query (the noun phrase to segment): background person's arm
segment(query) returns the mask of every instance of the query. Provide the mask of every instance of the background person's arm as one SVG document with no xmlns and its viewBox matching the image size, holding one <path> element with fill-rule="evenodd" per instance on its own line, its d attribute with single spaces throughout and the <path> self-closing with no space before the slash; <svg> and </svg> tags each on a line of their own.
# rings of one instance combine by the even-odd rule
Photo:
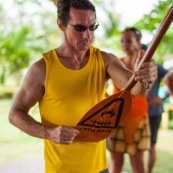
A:
<svg viewBox="0 0 173 173">
<path fill-rule="evenodd" d="M 167 73 L 164 78 L 164 81 L 165 83 L 168 87 L 171 95 L 173 95 L 173 69 Z"/>
</svg>

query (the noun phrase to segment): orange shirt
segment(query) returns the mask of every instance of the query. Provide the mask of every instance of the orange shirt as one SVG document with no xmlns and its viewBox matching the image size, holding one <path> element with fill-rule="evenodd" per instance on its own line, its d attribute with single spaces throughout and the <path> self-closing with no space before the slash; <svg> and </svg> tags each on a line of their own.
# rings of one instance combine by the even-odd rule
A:
<svg viewBox="0 0 173 173">
<path fill-rule="evenodd" d="M 148 115 L 148 106 L 145 94 L 144 96 L 136 96 L 132 95 L 132 103 L 130 112 L 128 114 L 125 119 L 121 124 L 124 126 L 124 130 L 125 140 L 128 144 L 132 144 L 134 137 L 135 132 L 139 124 L 143 118 L 143 117 Z M 114 84 L 114 93 L 117 93 L 119 90 Z M 124 59 L 124 58 L 122 58 L 121 60 L 123 63 Z"/>
</svg>

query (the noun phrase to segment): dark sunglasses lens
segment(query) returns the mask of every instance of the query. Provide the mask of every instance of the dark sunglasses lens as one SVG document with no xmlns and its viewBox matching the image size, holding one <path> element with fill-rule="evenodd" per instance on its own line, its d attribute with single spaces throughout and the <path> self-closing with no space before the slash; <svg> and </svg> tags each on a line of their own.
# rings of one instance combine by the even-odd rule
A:
<svg viewBox="0 0 173 173">
<path fill-rule="evenodd" d="M 87 27 L 83 25 L 76 25 L 72 27 L 74 27 L 76 31 L 81 32 L 85 31 L 87 28 L 89 28 L 90 31 L 93 31 L 97 29 L 99 25 L 100 24 L 96 24 L 89 26 L 89 27 Z"/>
<path fill-rule="evenodd" d="M 87 27 L 86 27 L 82 25 L 75 25 L 74 27 L 76 31 L 81 32 L 85 31 Z"/>
<path fill-rule="evenodd" d="M 98 24 L 94 24 L 94 25 L 89 26 L 90 31 L 93 31 L 97 29 L 99 25 Z"/>
</svg>

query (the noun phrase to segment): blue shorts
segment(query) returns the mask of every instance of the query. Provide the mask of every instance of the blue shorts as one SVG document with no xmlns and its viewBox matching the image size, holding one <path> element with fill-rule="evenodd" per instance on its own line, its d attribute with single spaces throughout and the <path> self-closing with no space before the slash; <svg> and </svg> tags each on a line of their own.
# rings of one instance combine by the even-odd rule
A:
<svg viewBox="0 0 173 173">
<path fill-rule="evenodd" d="M 108 169 L 106 169 L 100 172 L 98 173 L 109 173 Z"/>
<path fill-rule="evenodd" d="M 161 119 L 161 115 L 156 115 L 158 116 L 149 116 L 150 127 L 151 133 L 151 143 L 152 145 L 156 144 L 157 141 L 158 131 L 160 125 Z"/>
</svg>

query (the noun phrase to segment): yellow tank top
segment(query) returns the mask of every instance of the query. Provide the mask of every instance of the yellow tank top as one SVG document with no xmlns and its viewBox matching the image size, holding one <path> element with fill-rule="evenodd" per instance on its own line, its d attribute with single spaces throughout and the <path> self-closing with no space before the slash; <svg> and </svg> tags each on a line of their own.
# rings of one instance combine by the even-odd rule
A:
<svg viewBox="0 0 173 173">
<path fill-rule="evenodd" d="M 105 88 L 106 72 L 104 62 L 102 58 L 101 54 L 99 50 L 91 46 L 89 59 L 86 65 L 82 69 L 78 70 L 72 70 L 67 68 L 60 62 L 55 49 L 43 54 L 46 65 L 45 93 L 39 103 L 40 112 L 41 118 L 43 123 L 47 125 L 60 125 L 75 126 L 79 121 L 88 109 L 104 98 L 105 92 Z M 45 171 L 47 173 L 97 173 L 102 170 L 107 168 L 106 151 L 106 145 L 105 140 L 98 142 L 94 143 L 88 142 L 74 142 L 69 145 L 56 144 L 48 140 L 44 140 Z"/>
</svg>

